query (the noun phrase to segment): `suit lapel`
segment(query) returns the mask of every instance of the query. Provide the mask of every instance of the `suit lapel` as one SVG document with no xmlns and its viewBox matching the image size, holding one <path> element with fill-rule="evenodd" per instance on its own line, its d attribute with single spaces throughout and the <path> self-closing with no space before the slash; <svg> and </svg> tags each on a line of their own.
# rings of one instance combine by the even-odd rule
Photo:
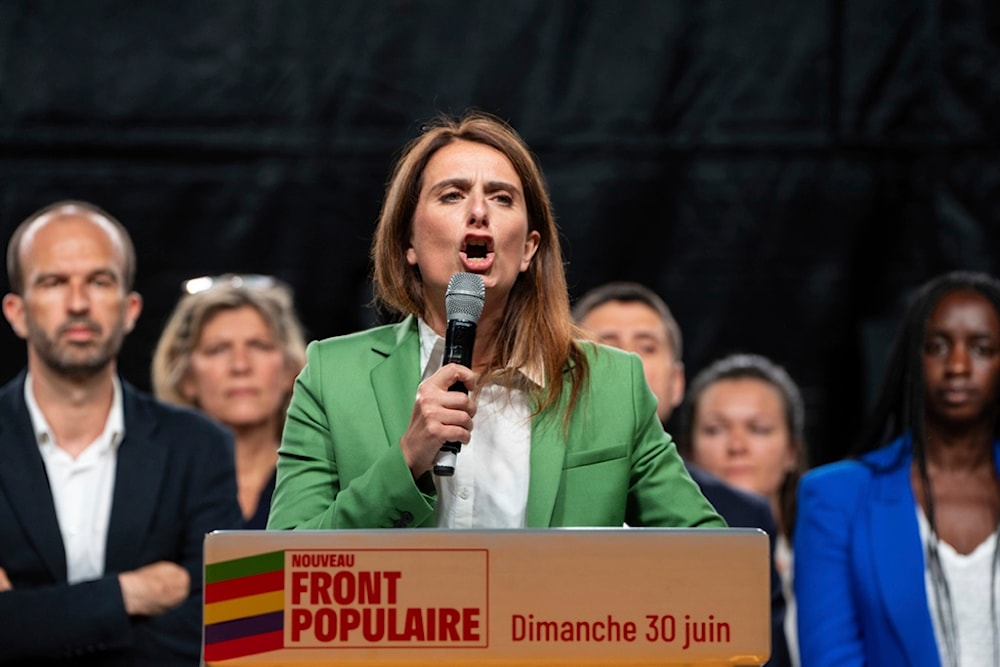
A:
<svg viewBox="0 0 1000 667">
<path fill-rule="evenodd" d="M 168 456 L 169 443 L 161 442 L 156 435 L 157 426 L 155 417 L 133 389 L 122 382 L 124 409 L 125 437 L 118 449 L 116 477 L 107 542 L 106 568 L 109 573 L 132 568 L 138 560 L 145 536 L 156 509 Z"/>
<path fill-rule="evenodd" d="M 909 659 L 909 664 L 928 664 L 928 660 L 938 661 L 938 655 L 932 622 L 928 610 L 925 574 L 924 547 L 920 537 L 916 514 L 917 508 L 910 481 L 911 456 L 905 456 L 890 473 L 876 476 L 869 538 L 872 549 L 880 592 L 897 637 L 910 638 L 900 642 Z"/>
<path fill-rule="evenodd" d="M 55 581 L 65 581 L 67 577 L 65 551 L 47 475 L 23 397 L 25 374 L 21 373 L 18 379 L 8 384 L 0 400 L 0 414 L 5 415 L 0 425 L 0 492 L 5 494 L 29 541 L 42 559 Z"/>
<path fill-rule="evenodd" d="M 560 486 L 567 447 L 567 439 L 562 416 L 568 408 L 568 396 L 570 389 L 564 373 L 564 390 L 558 406 L 547 410 L 533 419 L 531 431 L 530 476 L 526 513 L 527 528 L 549 527 Z M 570 429 L 574 427 L 574 422 L 570 421 Z"/>
<path fill-rule="evenodd" d="M 387 440 L 390 444 L 399 442 L 409 423 L 410 412 L 398 409 L 400 405 L 412 405 L 421 375 L 419 349 L 419 336 L 416 319 L 410 316 L 397 326 L 385 329 L 386 336 L 373 342 L 372 351 L 384 360 L 376 362 L 371 372 L 371 380 Z M 559 488 L 566 451 L 566 443 L 561 416 L 565 411 L 570 389 L 566 386 L 559 407 L 550 409 L 532 420 L 529 489 L 526 511 L 527 527 L 549 527 Z"/>
<path fill-rule="evenodd" d="M 372 352 L 378 357 L 370 375 L 371 381 L 387 441 L 391 445 L 397 443 L 405 432 L 410 420 L 410 411 L 399 406 L 412 406 L 421 375 L 417 321 L 411 316 L 396 326 L 382 330 L 385 334 L 384 338 L 377 339 L 372 346 Z"/>
</svg>

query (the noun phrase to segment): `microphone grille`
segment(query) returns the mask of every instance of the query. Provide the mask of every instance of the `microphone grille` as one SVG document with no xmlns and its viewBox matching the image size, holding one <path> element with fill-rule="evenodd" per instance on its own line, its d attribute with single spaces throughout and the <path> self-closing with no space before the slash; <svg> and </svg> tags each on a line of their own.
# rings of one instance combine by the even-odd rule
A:
<svg viewBox="0 0 1000 667">
<path fill-rule="evenodd" d="M 450 279 L 445 296 L 446 311 L 448 320 L 459 320 L 477 323 L 483 311 L 485 300 L 485 286 L 481 276 L 469 273 L 456 273 Z"/>
</svg>

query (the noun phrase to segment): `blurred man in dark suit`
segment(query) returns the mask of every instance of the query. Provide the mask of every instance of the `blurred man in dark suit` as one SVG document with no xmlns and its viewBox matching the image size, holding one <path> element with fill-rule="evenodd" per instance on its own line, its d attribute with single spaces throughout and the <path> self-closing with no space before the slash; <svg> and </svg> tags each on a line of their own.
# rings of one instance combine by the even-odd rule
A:
<svg viewBox="0 0 1000 667">
<path fill-rule="evenodd" d="M 684 396 L 685 382 L 682 358 L 682 337 L 680 328 L 665 302 L 651 290 L 640 284 L 628 282 L 613 282 L 596 287 L 578 300 L 573 308 L 573 318 L 582 327 L 590 332 L 602 343 L 638 354 L 642 361 L 647 381 L 658 400 L 657 414 L 664 425 Z M 688 470 L 704 494 L 731 527 L 750 527 L 763 529 L 770 537 L 773 552 L 777 528 L 767 501 L 763 498 L 737 489 L 704 470 L 687 462 Z M 784 629 L 786 606 L 779 575 L 774 568 L 772 559 L 772 654 L 768 665 L 776 667 L 791 665 Z"/>
<path fill-rule="evenodd" d="M 15 230 L 8 247 L 7 266 L 11 292 L 3 298 L 3 313 L 16 333 L 27 342 L 28 369 L 0 390 L 0 618 L 0 664 L 198 665 L 201 639 L 202 544 L 207 531 L 240 527 L 241 517 L 237 502 L 231 436 L 199 414 L 162 405 L 118 378 L 115 357 L 141 311 L 141 297 L 132 290 L 136 255 L 126 229 L 109 214 L 86 202 L 60 202 L 34 213 Z"/>
</svg>

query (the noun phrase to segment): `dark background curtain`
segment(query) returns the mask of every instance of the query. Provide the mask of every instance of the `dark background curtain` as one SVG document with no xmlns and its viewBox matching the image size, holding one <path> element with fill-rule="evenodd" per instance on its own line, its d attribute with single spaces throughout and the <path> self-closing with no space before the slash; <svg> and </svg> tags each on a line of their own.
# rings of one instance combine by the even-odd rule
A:
<svg viewBox="0 0 1000 667">
<path fill-rule="evenodd" d="M 7 0 L 0 4 L 0 234 L 5 242 L 20 219 L 62 197 L 91 200 L 123 220 L 135 238 L 145 311 L 120 357 L 123 376 L 148 388 L 151 352 L 184 278 L 232 271 L 275 274 L 295 286 L 300 314 L 314 339 L 370 326 L 368 245 L 389 169 L 400 148 L 434 114 L 480 108 L 510 120 L 534 149 L 545 172 L 564 237 L 571 298 L 612 278 L 639 280 L 664 295 L 684 328 L 688 377 L 719 355 L 734 351 L 762 352 L 788 368 L 805 393 L 812 464 L 839 458 L 847 449 L 878 381 L 900 306 L 914 285 L 952 267 L 997 272 L 1000 229 L 1000 149 L 996 119 L 1000 110 L 1000 11 L 995 3 L 972 0 L 648 0 L 644 1 L 464 0 L 236 0 L 148 2 L 129 0 Z M 24 344 L 3 327 L 0 379 L 10 378 L 25 364 Z"/>
</svg>

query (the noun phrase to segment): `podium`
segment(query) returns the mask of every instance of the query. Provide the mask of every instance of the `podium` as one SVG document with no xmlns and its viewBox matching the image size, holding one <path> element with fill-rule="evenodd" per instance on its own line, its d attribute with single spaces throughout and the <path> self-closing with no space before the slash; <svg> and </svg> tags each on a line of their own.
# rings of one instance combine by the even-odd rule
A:
<svg viewBox="0 0 1000 667">
<path fill-rule="evenodd" d="M 770 572 L 768 535 L 757 529 L 566 528 L 530 530 L 218 531 L 205 536 L 205 567 L 203 661 L 209 666 L 380 665 L 394 666 L 641 665 L 762 665 L 770 655 Z"/>
</svg>

